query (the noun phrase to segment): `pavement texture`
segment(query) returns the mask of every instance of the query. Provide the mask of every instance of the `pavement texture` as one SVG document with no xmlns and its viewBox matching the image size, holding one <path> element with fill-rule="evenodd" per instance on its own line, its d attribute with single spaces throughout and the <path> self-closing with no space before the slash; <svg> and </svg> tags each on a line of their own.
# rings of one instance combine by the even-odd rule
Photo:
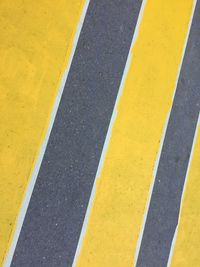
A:
<svg viewBox="0 0 200 267">
<path fill-rule="evenodd" d="M 134 30 L 142 1 L 100 1 L 92 0 L 89 5 L 72 64 L 49 141 L 26 216 L 11 266 L 71 266 L 72 264 L 88 203 L 100 157 L 111 116 L 127 58 Z"/>
<path fill-rule="evenodd" d="M 159 164 L 148 213 L 139 256 L 137 264 L 138 267 L 149 266 L 167 266 L 169 256 L 173 239 L 178 222 L 182 194 L 194 137 L 197 126 L 200 109 L 200 92 L 199 88 L 200 80 L 199 72 L 200 52 L 200 32 L 199 28 L 200 12 L 200 2 L 198 2 L 196 7 L 189 37 L 183 62 L 175 96 L 170 116 Z"/>
<path fill-rule="evenodd" d="M 200 232 L 197 226 L 199 221 L 200 189 L 199 183 L 200 173 L 199 158 L 200 136 L 200 74 L 200 0 L 155 1 L 151 0 L 82 0 L 51 2 L 41 0 L 40 5 L 33 5 L 26 1 L 11 5 L 9 0 L 4 0 L 0 9 L 0 20 L 3 26 L 0 30 L 0 37 L 3 41 L 0 50 L 2 61 L 0 65 L 0 110 L 3 115 L 0 119 L 0 125 L 3 130 L 0 136 L 0 266 L 7 267 L 103 267 L 173 267 L 199 266 L 199 240 Z M 68 69 L 63 91 L 57 88 L 64 76 L 66 65 Z M 41 148 L 45 151 L 40 163 L 36 164 Z M 81 13 L 88 2 L 87 12 L 81 18 Z M 48 137 L 48 127 L 53 121 L 53 125 Z M 78 36 L 78 25 L 82 27 Z M 51 121 L 53 112 L 56 119 Z M 31 179 L 35 170 L 35 180 Z M 33 191 L 29 189 L 31 182 Z M 74 38 L 78 38 L 77 45 Z"/>
</svg>

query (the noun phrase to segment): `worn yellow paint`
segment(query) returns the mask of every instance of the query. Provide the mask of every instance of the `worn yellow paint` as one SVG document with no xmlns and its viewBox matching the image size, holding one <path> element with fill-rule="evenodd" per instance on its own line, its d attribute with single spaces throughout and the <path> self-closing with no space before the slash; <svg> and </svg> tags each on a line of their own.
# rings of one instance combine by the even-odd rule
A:
<svg viewBox="0 0 200 267">
<path fill-rule="evenodd" d="M 81 267 L 124 266 L 133 266 L 135 250 L 142 223 L 150 185 L 153 179 L 153 170 L 159 147 L 163 129 L 172 104 L 172 100 L 185 40 L 192 11 L 193 0 L 172 0 L 162 1 L 148 0 L 145 7 L 136 42 L 131 51 L 131 64 L 126 78 L 122 96 L 117 107 L 117 116 L 113 126 L 112 134 L 100 176 L 97 180 L 96 191 L 85 235 L 76 265 Z"/>
<path fill-rule="evenodd" d="M 0 5 L 0 97 L 0 173 L 0 266 L 1 266 L 10 245 L 14 231 L 17 217 L 30 176 L 34 166 L 41 143 L 43 142 L 53 105 L 60 84 L 61 78 L 68 62 L 72 49 L 74 37 L 81 14 L 85 0 L 76 0 L 72 1 L 60 0 L 42 0 L 38 1 L 20 0 L 13 1 L 9 0 L 1 0 Z"/>
<path fill-rule="evenodd" d="M 177 237 L 172 258 L 171 267 L 180 267 L 199 266 L 200 260 L 199 261 L 200 249 L 199 241 L 200 239 L 200 229 L 199 225 L 200 219 L 200 127 L 199 125 L 197 137 L 194 148 L 194 151 L 187 180 L 185 192 L 183 197 L 183 201 L 180 215 L 180 219 L 178 228 Z"/>
</svg>

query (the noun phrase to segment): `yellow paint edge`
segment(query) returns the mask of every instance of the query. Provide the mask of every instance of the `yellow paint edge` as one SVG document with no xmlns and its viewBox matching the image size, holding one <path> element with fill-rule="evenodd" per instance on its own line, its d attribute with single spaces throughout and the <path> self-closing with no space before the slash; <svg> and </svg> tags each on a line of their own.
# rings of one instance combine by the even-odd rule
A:
<svg viewBox="0 0 200 267">
<path fill-rule="evenodd" d="M 89 220 L 90 215 L 94 202 L 96 191 L 96 185 L 100 177 L 106 155 L 109 145 L 109 144 L 112 134 L 113 127 L 117 116 L 117 111 L 121 96 L 122 96 L 124 86 L 126 78 L 128 74 L 129 68 L 131 63 L 132 55 L 132 50 L 136 41 L 137 41 L 140 24 L 143 16 L 144 10 L 147 0 L 143 0 L 142 3 L 139 14 L 137 22 L 133 36 L 127 59 L 122 77 L 122 78 L 117 96 L 114 107 L 112 115 L 110 121 L 108 130 L 103 147 L 102 153 L 100 159 L 94 183 L 88 205 L 81 232 L 78 243 L 73 263 L 72 267 L 75 267 L 77 264 L 78 258 L 80 255 L 82 245 L 84 238 L 86 234 L 87 227 Z"/>
<path fill-rule="evenodd" d="M 177 75 L 176 84 L 172 100 L 172 105 L 170 110 L 169 111 L 166 121 L 162 136 L 158 153 L 157 158 L 155 162 L 153 174 L 153 180 L 151 184 L 148 196 L 147 204 L 145 209 L 143 221 L 140 233 L 137 244 L 135 256 L 134 261 L 134 266 L 136 266 L 137 261 L 141 244 L 144 231 L 145 224 L 147 219 L 147 215 L 149 210 L 150 203 L 154 185 L 159 163 L 162 150 L 167 129 L 174 101 L 176 91 L 179 78 L 182 66 L 185 53 L 188 41 L 192 23 L 194 15 L 195 8 L 197 3 L 197 0 L 194 0 L 192 11 L 192 13 L 189 24 L 187 34 L 184 45 L 182 56 Z"/>
<path fill-rule="evenodd" d="M 39 147 L 37 154 L 31 168 L 29 177 L 29 181 L 26 189 L 24 192 L 24 196 L 21 205 L 18 209 L 19 211 L 18 215 L 15 220 L 15 224 L 10 235 L 8 246 L 7 251 L 6 249 L 3 259 L 3 263 L 2 261 L 4 267 L 9 267 L 11 263 L 23 223 L 26 213 L 31 197 L 38 174 L 45 152 L 49 138 L 53 125 L 59 105 L 68 75 L 71 65 L 80 34 L 83 24 L 84 20 L 89 4 L 90 0 L 85 0 L 85 2 L 81 5 L 80 10 L 78 17 L 80 18 L 77 27 L 73 31 L 69 46 L 66 52 L 66 55 L 57 81 L 56 88 L 58 88 L 53 107 L 52 111 L 49 115 L 47 122 L 44 128 Z"/>
<path fill-rule="evenodd" d="M 178 62 L 181 62 L 183 49 L 184 49 L 185 41 L 187 34 L 188 27 L 191 16 L 190 12 L 192 11 L 192 7 L 192 5 L 193 1 L 189 1 L 191 2 L 188 2 L 188 5 L 191 9 L 191 10 L 187 10 L 189 11 L 187 14 L 186 6 L 183 7 L 185 7 L 184 12 L 185 12 L 184 15 L 188 15 L 187 16 L 185 20 L 184 19 L 179 21 L 178 19 L 176 16 L 176 18 L 178 21 L 172 22 L 175 23 L 179 23 L 179 27 L 181 27 L 180 24 L 183 23 L 184 23 L 184 30 L 180 35 L 178 40 L 179 44 L 177 47 L 178 51 L 177 50 L 178 55 L 178 59 L 176 61 L 177 69 L 175 69 L 174 74 L 170 73 L 171 77 L 169 77 L 174 79 L 170 82 L 170 85 L 171 87 L 173 82 L 172 94 L 173 93 L 171 96 L 173 98 L 175 86 L 177 81 L 176 79 L 179 68 L 180 63 Z M 95 232 L 94 234 L 91 229 L 90 233 L 90 237 L 88 238 L 87 242 L 84 240 L 85 244 L 83 247 L 83 248 L 87 251 L 85 256 L 84 252 L 80 252 L 84 254 L 81 255 L 80 253 L 78 261 L 75 265 L 86 266 L 86 261 L 87 261 L 87 264 L 91 263 L 91 258 L 94 260 L 92 262 L 93 265 L 91 266 L 101 266 L 97 264 L 102 264 L 102 260 L 101 262 L 102 259 L 104 263 L 104 256 L 110 252 L 106 249 L 105 251 L 105 255 L 103 255 L 101 256 L 102 258 L 100 260 L 100 254 L 99 256 L 99 262 L 97 263 L 98 260 L 97 257 L 95 257 L 95 262 L 93 256 L 91 256 L 91 257 L 88 261 L 86 260 L 87 256 L 91 253 L 92 255 L 93 253 L 96 255 L 96 251 L 98 251 L 97 246 L 89 249 L 89 252 L 87 248 L 89 243 L 90 243 L 88 240 L 90 240 L 91 235 L 93 235 L 93 239 L 96 240 L 98 240 L 98 236 L 101 240 L 101 238 L 100 234 L 94 237 Z M 93 218 L 91 216 L 87 226 L 88 228 L 86 234 L 84 232 L 83 236 L 85 240 L 87 237 L 88 229 L 93 226 L 91 226 L 91 222 Z M 98 186 L 102 185 L 101 179 L 99 179 L 99 176 L 97 176 L 96 183 L 94 187 L 94 191 L 95 193 L 95 188 L 98 184 Z M 97 213 L 96 211 L 97 207 L 95 206 L 95 202 L 91 204 L 91 208 L 95 214 Z M 172 104 L 171 101 L 170 103 L 166 109 L 169 109 L 167 110 L 169 111 L 166 110 L 166 117 L 171 108 Z M 177 7 L 176 4 L 174 4 L 177 9 L 181 7 L 181 1 L 178 1 Z M 175 17 L 175 13 L 171 14 L 170 7 L 170 2 L 169 5 L 169 11 L 168 9 L 170 15 L 174 15 L 174 19 Z M 169 33 L 171 33 L 172 29 L 174 24 L 172 25 L 171 23 Z M 98 223 L 96 220 L 98 218 L 95 218 L 95 225 L 99 224 L 97 223 L 101 224 L 100 220 Z M 175 42 L 175 32 L 173 32 L 173 38 L 172 38 Z M 101 186 L 101 192 L 105 190 L 102 187 Z M 136 51 L 131 51 L 133 57 L 133 53 Z M 135 70 L 137 66 L 138 65 L 134 65 Z M 163 128 L 165 124 L 165 122 L 164 121 L 163 124 Z M 163 52 L 163 49 L 162 48 L 161 53 L 162 51 L 161 56 Z M 115 257 L 113 257 L 113 260 L 116 260 Z M 102 205 L 102 198 L 100 202 Z M 97 195 L 98 194 L 95 194 L 95 199 Z M 104 172 L 105 175 L 103 176 L 106 176 L 106 173 Z M 100 205 L 100 203 L 98 206 L 99 209 Z M 167 100 L 167 104 L 169 100 L 170 99 Z M 94 226 L 94 221 L 92 225 Z M 157 150 L 159 150 L 159 145 L 158 148 Z M 161 32 L 159 32 L 158 37 L 160 33 Z M 119 143 L 118 141 L 118 145 L 119 147 Z M 150 1 L 152 5 L 152 3 L 150 0 L 149 3 Z M 162 77 L 161 75 L 160 80 Z M 181 17 L 184 18 L 184 17 L 185 16 Z M 164 66 L 165 68 L 167 67 L 165 66 Z M 120 127 L 116 128 L 119 130 L 118 128 Z M 111 157 L 109 156 L 108 156 L 109 158 Z M 175 78 L 173 77 L 176 76 Z"/>
<path fill-rule="evenodd" d="M 176 244 L 178 237 L 181 221 L 181 217 L 183 213 L 184 205 L 184 200 L 186 192 L 187 186 L 189 182 L 188 180 L 190 175 L 192 164 L 192 163 L 194 159 L 195 150 L 198 136 L 200 135 L 200 112 L 199 115 L 198 120 L 196 128 L 191 152 L 187 170 L 186 175 L 186 176 L 183 188 L 183 192 L 181 197 L 181 201 L 179 214 L 178 221 L 171 247 L 170 254 L 168 262 L 167 267 L 170 267 L 172 264 L 172 260 L 174 255 Z"/>
</svg>

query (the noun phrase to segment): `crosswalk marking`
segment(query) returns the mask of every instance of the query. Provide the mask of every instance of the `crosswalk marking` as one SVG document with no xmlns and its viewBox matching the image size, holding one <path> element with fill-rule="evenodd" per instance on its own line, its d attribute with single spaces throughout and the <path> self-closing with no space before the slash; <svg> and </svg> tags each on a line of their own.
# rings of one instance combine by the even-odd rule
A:
<svg viewBox="0 0 200 267">
<path fill-rule="evenodd" d="M 166 120 L 171 107 L 178 71 L 193 5 L 193 1 L 156 1 L 148 0 L 145 7 L 143 17 L 138 32 L 138 36 L 130 52 L 128 63 L 131 59 L 130 67 L 125 82 L 122 95 L 115 109 L 117 116 L 113 126 L 111 138 L 100 175 L 96 180 L 94 198 L 91 207 L 89 219 L 76 266 L 132 266 L 133 260 L 150 186 L 153 179 L 153 168 L 159 147 L 159 143 Z M 176 15 L 181 12 L 181 16 Z"/>
<path fill-rule="evenodd" d="M 199 113 L 200 100 L 199 81 L 199 64 L 200 60 L 199 53 L 199 29 L 198 25 L 199 17 L 199 1 L 193 1 L 193 8 L 188 31 L 188 38 L 180 73 L 178 80 L 176 92 L 173 103 L 167 128 L 155 180 L 152 193 L 148 212 L 145 224 L 144 231 L 140 247 L 139 254 L 137 261 L 137 267 L 150 266 L 167 266 L 170 256 L 171 246 L 173 247 L 175 238 L 174 237 L 177 228 L 181 199 L 190 155 Z"/>
<path fill-rule="evenodd" d="M 172 256 L 171 263 L 169 263 L 169 266 L 174 267 L 178 267 L 199 266 L 199 255 L 200 251 L 199 240 L 200 233 L 199 226 L 200 214 L 199 210 L 200 204 L 200 186 L 199 182 L 200 176 L 200 115 L 199 118 L 195 137 L 194 139 L 193 150 L 191 154 L 191 161 L 188 170 L 188 175 L 187 179 L 185 183 L 185 187 L 182 198 L 181 210 L 179 218 L 179 223 L 177 229 L 176 237 L 174 241 L 174 247 L 172 252 Z"/>
<path fill-rule="evenodd" d="M 0 138 L 0 145 L 1 149 L 0 158 L 1 177 L 0 184 L 0 265 L 2 265 L 14 237 L 15 241 L 9 254 L 9 258 L 6 259 L 5 266 L 9 266 L 13 251 L 20 229 L 24 215 L 25 209 L 18 222 L 17 219 L 31 174 L 33 172 L 41 144 L 44 151 L 45 139 L 53 104 L 57 96 L 59 86 L 66 66 L 70 61 L 70 57 L 73 50 L 76 31 L 83 7 L 86 1 L 82 0 L 70 1 L 49 1 L 43 0 L 38 2 L 28 1 L 17 1 L 14 3 L 8 0 L 5 0 L 0 2 L 0 20 L 1 24 L 0 35 L 1 42 L 0 51 L 1 61 L 0 68 L 1 72 L 0 77 L 0 97 L 1 101 L 0 112 L 5 115 L 0 117 L 0 123 L 1 129 Z M 26 200 L 28 201 L 37 175 L 35 175 L 30 188 L 29 195 Z M 18 233 L 14 236 L 16 226 Z M 28 203 L 22 206 L 27 207 Z"/>
<path fill-rule="evenodd" d="M 42 265 L 49 266 L 71 266 L 73 260 L 93 183 L 110 119 L 129 50 L 133 33 L 141 4 L 141 0 L 118 0 L 114 1 L 100 0 L 94 0 L 90 2 L 65 86 L 45 153 L 27 212 L 20 235 L 11 266 L 38 266 Z"/>
</svg>

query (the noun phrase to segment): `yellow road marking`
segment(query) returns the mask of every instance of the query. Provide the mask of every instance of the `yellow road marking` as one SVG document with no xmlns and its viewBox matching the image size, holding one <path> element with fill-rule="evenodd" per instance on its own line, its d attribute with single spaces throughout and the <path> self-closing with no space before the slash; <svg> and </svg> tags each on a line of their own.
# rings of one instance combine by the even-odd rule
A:
<svg viewBox="0 0 200 267">
<path fill-rule="evenodd" d="M 153 179 L 153 169 L 159 147 L 159 141 L 172 104 L 173 95 L 176 84 L 178 72 L 193 6 L 193 0 L 184 1 L 180 0 L 157 1 L 147 0 L 137 39 L 131 51 L 131 64 L 124 85 L 123 93 L 117 106 L 117 116 L 113 126 L 111 138 L 100 175 L 96 181 L 96 191 L 91 210 L 88 224 L 76 265 L 81 267 L 110 266 L 132 266 L 134 261 L 134 253 L 143 220 L 144 211 L 147 201 L 149 189 Z"/>
<path fill-rule="evenodd" d="M 175 245 L 172 257 L 171 267 L 178 267 L 199 266 L 199 262 L 200 248 L 199 244 L 200 230 L 199 226 L 200 218 L 200 125 L 198 125 L 198 129 L 196 141 L 194 146 L 194 150 L 190 167 L 184 195 L 181 209 L 180 218 Z"/>
<path fill-rule="evenodd" d="M 81 0 L 67 1 L 63 0 L 53 1 L 46 0 L 36 1 L 25 1 L 19 0 L 15 1 L 7 0 L 2 0 L 0 3 L 0 56 L 1 60 L 0 65 L 0 99 L 1 103 L 0 108 L 0 168 L 1 172 L 0 181 L 0 265 L 1 267 L 9 248 L 14 232 L 21 204 L 32 172 L 36 161 L 40 146 L 44 139 L 52 108 L 60 85 L 60 81 L 70 57 L 73 45 L 74 38 L 85 0 Z"/>
</svg>

